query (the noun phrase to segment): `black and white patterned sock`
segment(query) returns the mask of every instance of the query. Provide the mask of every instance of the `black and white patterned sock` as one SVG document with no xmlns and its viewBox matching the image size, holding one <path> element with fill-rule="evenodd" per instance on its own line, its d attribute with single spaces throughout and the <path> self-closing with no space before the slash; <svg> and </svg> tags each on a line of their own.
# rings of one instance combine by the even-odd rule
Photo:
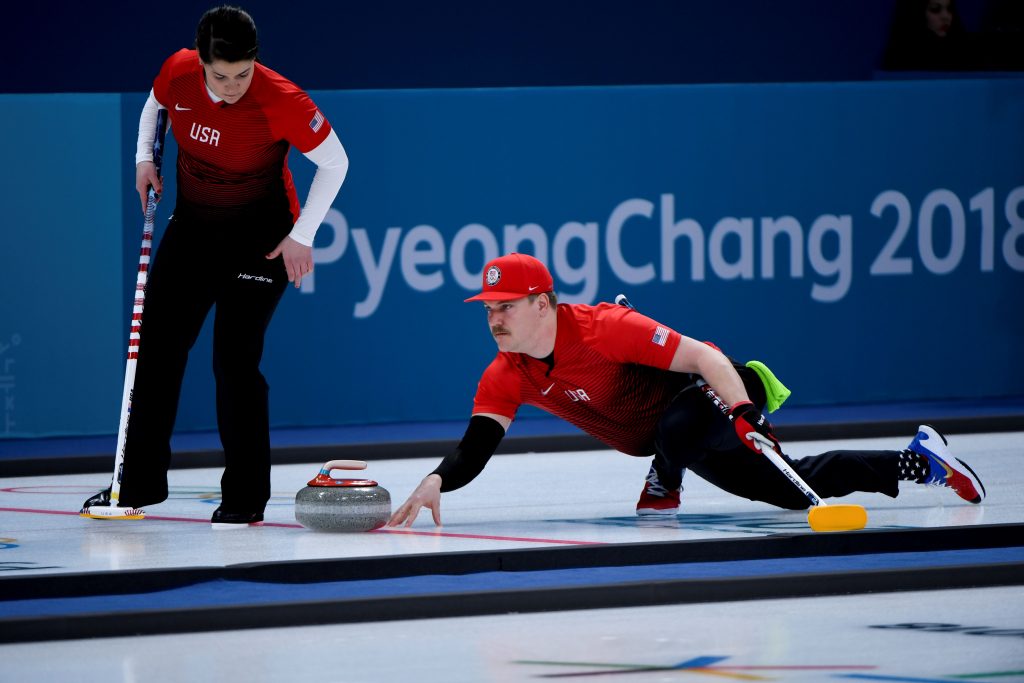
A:
<svg viewBox="0 0 1024 683">
<path fill-rule="evenodd" d="M 913 481 L 919 483 L 923 483 L 930 473 L 930 463 L 927 457 L 909 450 L 903 450 L 900 454 L 898 463 L 899 473 L 899 479 L 902 481 Z"/>
</svg>

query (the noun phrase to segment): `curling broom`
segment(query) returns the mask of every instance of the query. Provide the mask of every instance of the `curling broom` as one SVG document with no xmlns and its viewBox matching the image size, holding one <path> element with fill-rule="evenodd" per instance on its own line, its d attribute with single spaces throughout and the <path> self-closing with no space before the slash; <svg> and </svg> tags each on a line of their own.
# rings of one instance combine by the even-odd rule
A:
<svg viewBox="0 0 1024 683">
<path fill-rule="evenodd" d="M 160 197 L 151 185 L 148 192 L 132 316 L 117 442 L 109 505 L 94 505 L 82 509 L 79 514 L 83 517 L 98 519 L 143 519 L 145 514 L 142 509 L 119 506 L 119 497 L 128 425 L 131 409 L 145 295 L 154 231 L 156 207 Z M 158 177 L 161 169 L 168 111 L 160 108 L 157 113 L 157 122 L 153 148 L 153 159 Z"/>
</svg>

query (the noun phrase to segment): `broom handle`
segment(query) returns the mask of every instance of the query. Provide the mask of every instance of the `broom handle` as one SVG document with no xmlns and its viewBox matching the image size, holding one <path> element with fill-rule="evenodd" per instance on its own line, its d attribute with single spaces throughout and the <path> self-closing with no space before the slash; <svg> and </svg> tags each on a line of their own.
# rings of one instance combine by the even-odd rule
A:
<svg viewBox="0 0 1024 683">
<path fill-rule="evenodd" d="M 761 453 L 767 457 L 815 506 L 824 506 L 825 504 L 822 500 L 775 449 L 774 444 L 767 438 L 755 432 L 752 436 Z M 732 422 L 731 408 L 711 387 L 707 382 L 702 379 L 697 382 L 700 390 Z"/>
<path fill-rule="evenodd" d="M 142 320 L 154 230 L 156 208 L 159 198 L 153 187 L 149 187 L 137 276 L 122 397 L 110 498 L 110 507 L 118 507 L 126 444 L 127 433 L 132 404 Z M 159 109 L 157 113 L 157 123 L 153 147 L 154 162 L 158 177 L 161 170 L 168 113 L 166 109 Z"/>
</svg>

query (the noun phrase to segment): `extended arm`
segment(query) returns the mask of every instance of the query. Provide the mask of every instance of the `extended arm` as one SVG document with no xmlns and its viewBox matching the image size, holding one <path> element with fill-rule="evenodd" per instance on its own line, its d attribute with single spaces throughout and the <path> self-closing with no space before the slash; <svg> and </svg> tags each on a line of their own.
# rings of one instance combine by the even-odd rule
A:
<svg viewBox="0 0 1024 683">
<path fill-rule="evenodd" d="M 781 448 L 770 423 L 750 400 L 742 381 L 729 359 L 719 350 L 711 346 L 688 337 L 683 336 L 671 362 L 670 369 L 674 371 L 699 374 L 731 408 L 727 414 L 743 444 L 756 452 L 761 452 L 752 435 L 755 432 L 769 439 L 780 453 Z"/>
<path fill-rule="evenodd" d="M 726 402 L 732 405 L 750 400 L 742 381 L 729 358 L 719 350 L 710 345 L 682 335 L 680 343 L 672 359 L 669 369 L 678 372 L 698 374 L 705 379 Z"/>
<path fill-rule="evenodd" d="M 282 256 L 289 282 L 293 282 L 295 287 L 299 287 L 303 276 L 309 274 L 313 270 L 312 245 L 316 232 L 330 208 L 347 174 L 349 162 L 346 152 L 335 132 L 331 130 L 327 138 L 305 156 L 317 165 L 306 202 L 291 232 L 266 258 L 271 259 Z"/>
<path fill-rule="evenodd" d="M 440 509 L 440 493 L 457 489 L 467 484 L 481 472 L 499 444 L 511 422 L 509 418 L 495 414 L 481 413 L 472 416 L 463 438 L 457 448 L 443 460 L 435 470 L 425 477 L 409 497 L 394 513 L 387 526 L 411 526 L 422 508 L 430 508 L 435 525 L 441 526 Z"/>
</svg>

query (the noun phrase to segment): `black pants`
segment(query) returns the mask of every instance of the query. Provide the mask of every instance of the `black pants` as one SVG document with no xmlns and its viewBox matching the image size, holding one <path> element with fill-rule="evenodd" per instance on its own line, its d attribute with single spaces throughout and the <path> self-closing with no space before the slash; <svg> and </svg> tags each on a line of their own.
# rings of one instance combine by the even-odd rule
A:
<svg viewBox="0 0 1024 683">
<path fill-rule="evenodd" d="M 669 490 L 679 488 L 684 467 L 718 487 L 735 495 L 787 509 L 807 509 L 811 503 L 769 459 L 741 444 L 732 424 L 694 384 L 680 392 L 666 410 L 658 426 L 654 464 L 661 483 Z M 878 492 L 893 497 L 898 495 L 898 467 L 899 451 L 830 451 L 820 455 L 794 460 L 786 458 L 800 477 L 822 498 L 839 497 L 855 492 Z M 751 399 L 762 411 L 765 400 L 764 388 L 754 373 L 744 368 L 740 373 Z"/>
<path fill-rule="evenodd" d="M 147 284 L 137 368 L 121 484 L 121 503 L 137 508 L 162 502 L 168 495 L 167 473 L 171 456 L 170 443 L 188 356 L 211 308 L 215 308 L 213 352 L 218 428 L 225 456 L 225 469 L 221 480 L 222 506 L 232 512 L 262 512 L 270 496 L 270 463 L 268 387 L 260 368 L 265 332 L 288 281 L 282 260 L 264 258 L 291 229 L 291 217 L 286 207 L 274 206 L 211 220 L 199 218 L 192 209 L 179 203 L 161 240 Z"/>
</svg>

